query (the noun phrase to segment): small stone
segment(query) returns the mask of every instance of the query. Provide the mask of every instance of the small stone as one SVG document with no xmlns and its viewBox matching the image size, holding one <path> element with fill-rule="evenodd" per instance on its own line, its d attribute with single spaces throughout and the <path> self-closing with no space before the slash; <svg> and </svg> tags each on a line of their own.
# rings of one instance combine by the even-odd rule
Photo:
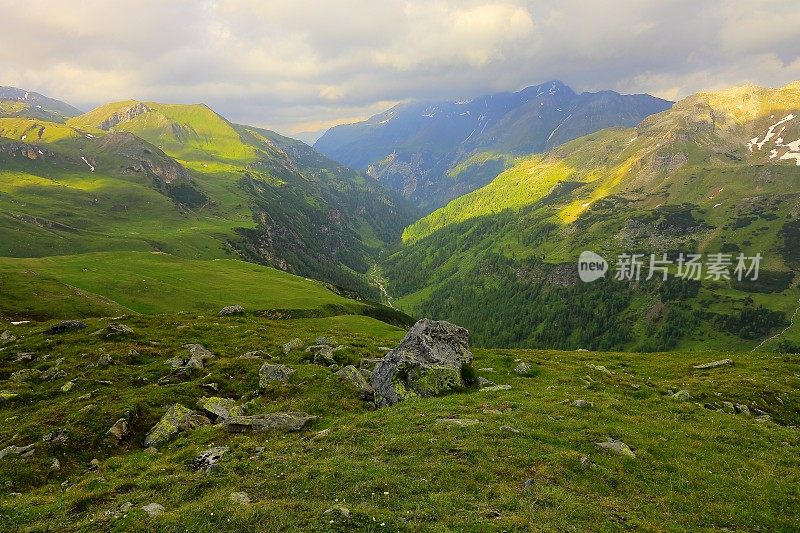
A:
<svg viewBox="0 0 800 533">
<path fill-rule="evenodd" d="M 17 455 L 24 458 L 30 457 L 34 453 L 35 449 L 35 444 L 31 444 L 26 446 L 18 446 L 12 445 L 0 450 L 0 460 L 10 455 Z"/>
<path fill-rule="evenodd" d="M 161 505 L 157 503 L 150 503 L 140 508 L 144 511 L 151 517 L 157 517 L 165 512 L 165 508 Z"/>
<path fill-rule="evenodd" d="M 255 351 L 246 352 L 238 358 L 243 359 L 247 359 L 249 360 L 254 359 L 258 359 L 271 358 L 271 356 L 268 352 L 261 350 L 253 350 Z"/>
<path fill-rule="evenodd" d="M 579 408 L 592 408 L 594 407 L 594 403 L 592 402 L 580 399 L 579 399 L 572 401 L 572 405 Z"/>
<path fill-rule="evenodd" d="M 459 427 L 463 427 L 478 424 L 481 422 L 476 419 L 468 419 L 446 418 L 439 418 L 434 421 L 438 424 L 454 426 Z"/>
<path fill-rule="evenodd" d="M 97 364 L 98 367 L 103 368 L 107 367 L 113 364 L 113 361 L 110 355 L 106 354 L 102 354 L 99 358 Z"/>
<path fill-rule="evenodd" d="M 57 458 L 53 458 L 51 463 L 50 470 L 52 471 L 56 471 L 60 470 L 61 466 L 60 462 Z"/>
<path fill-rule="evenodd" d="M 300 338 L 295 338 L 287 342 L 282 347 L 284 354 L 288 354 L 294 349 L 298 349 L 303 346 L 303 342 Z"/>
<path fill-rule="evenodd" d="M 240 315 L 245 313 L 244 308 L 240 305 L 233 305 L 227 306 L 222 308 L 219 312 L 219 316 L 225 316 Z"/>
<path fill-rule="evenodd" d="M 735 411 L 737 414 L 741 414 L 745 416 L 751 416 L 751 414 L 750 410 L 747 405 L 741 404 L 736 404 L 734 407 Z"/>
<path fill-rule="evenodd" d="M 181 431 L 192 429 L 201 425 L 206 425 L 211 423 L 207 417 L 200 415 L 180 404 L 175 404 L 168 408 L 168 409 L 156 425 L 150 430 L 145 439 L 144 444 L 146 447 L 157 446 L 165 442 Z"/>
<path fill-rule="evenodd" d="M 21 369 L 11 374 L 9 378 L 11 381 L 19 383 L 30 381 L 39 378 L 42 374 L 41 370 L 35 369 Z"/>
<path fill-rule="evenodd" d="M 526 375 L 530 372 L 531 368 L 530 364 L 526 362 L 521 362 L 514 368 L 514 372 L 520 375 Z"/>
<path fill-rule="evenodd" d="M 318 432 L 313 435 L 310 440 L 313 441 L 318 441 L 323 439 L 327 437 L 330 433 L 330 429 L 326 429 Z"/>
<path fill-rule="evenodd" d="M 700 370 L 712 369 L 720 367 L 733 365 L 733 360 L 729 359 L 724 359 L 702 364 L 693 366 L 693 369 Z"/>
<path fill-rule="evenodd" d="M 229 496 L 230 501 L 237 504 L 244 505 L 251 503 L 251 499 L 246 492 L 232 492 Z"/>
<path fill-rule="evenodd" d="M 620 455 L 631 458 L 635 458 L 636 457 L 634 453 L 627 444 L 619 440 L 608 437 L 606 441 L 596 443 L 597 446 L 604 449 L 609 450 Z"/>
<path fill-rule="evenodd" d="M 610 375 L 612 373 L 605 366 L 599 365 L 595 365 L 587 362 L 586 366 L 591 369 L 597 371 Z"/>
<path fill-rule="evenodd" d="M 320 345 L 325 345 L 332 346 L 333 344 L 332 340 L 329 337 L 325 336 L 318 336 L 315 340 L 315 344 Z"/>
<path fill-rule="evenodd" d="M 17 337 L 12 334 L 11 333 L 11 332 L 6 330 L 1 334 L 0 335 L 0 344 L 8 344 L 16 341 Z"/>
<path fill-rule="evenodd" d="M 496 384 L 493 382 L 484 377 L 480 376 L 478 378 L 478 384 L 480 388 L 483 388 L 495 386 Z"/>
<path fill-rule="evenodd" d="M 95 458 L 90 461 L 90 468 L 95 469 L 95 470 L 99 469 L 101 464 L 99 460 L 96 458 Z"/>
<path fill-rule="evenodd" d="M 221 459 L 229 450 L 229 446 L 220 446 L 211 448 L 202 452 L 192 459 L 190 463 L 190 468 L 195 471 L 199 471 L 201 470 L 207 473 L 211 471 L 219 462 Z"/>
<path fill-rule="evenodd" d="M 326 515 L 331 515 L 346 519 L 350 517 L 350 511 L 348 508 L 341 506 L 337 506 L 325 510 L 324 513 Z"/>
<path fill-rule="evenodd" d="M 268 387 L 273 382 L 287 383 L 290 379 L 295 370 L 286 365 L 265 363 L 259 370 L 259 386 L 262 388 Z"/>
<path fill-rule="evenodd" d="M 524 490 L 527 490 L 531 489 L 534 483 L 535 482 L 533 478 L 529 478 L 524 482 L 523 486 Z"/>
<path fill-rule="evenodd" d="M 245 414 L 246 407 L 237 404 L 235 400 L 217 397 L 203 397 L 198 400 L 197 404 L 197 408 L 211 415 L 216 418 L 223 419 L 232 416 L 240 416 Z"/>
<path fill-rule="evenodd" d="M 360 396 L 364 399 L 370 399 L 373 394 L 373 389 L 361 372 L 352 365 L 348 365 L 342 369 L 335 372 L 337 376 L 350 383 L 358 389 Z"/>
<path fill-rule="evenodd" d="M 480 389 L 481 392 L 485 392 L 502 391 L 509 390 L 512 388 L 510 385 L 504 384 L 500 384 L 502 385 L 497 385 L 486 387 Z"/>
<path fill-rule="evenodd" d="M 104 329 L 99 332 L 100 337 L 106 339 L 110 339 L 120 337 L 133 335 L 134 333 L 133 329 L 126 325 L 118 323 L 110 323 Z"/>
<path fill-rule="evenodd" d="M 110 427 L 106 434 L 114 439 L 118 442 L 127 436 L 129 431 L 127 420 L 123 418 L 120 418 Z"/>
<path fill-rule="evenodd" d="M 515 428 L 509 425 L 504 425 L 500 427 L 500 431 L 501 430 L 516 434 L 521 434 L 521 432 Z"/>
<path fill-rule="evenodd" d="M 684 389 L 682 389 L 678 391 L 671 395 L 672 398 L 681 401 L 687 401 L 691 399 L 691 396 L 688 390 Z"/>
<path fill-rule="evenodd" d="M 323 345 L 314 345 L 307 347 L 305 351 L 313 355 L 313 363 L 325 366 L 329 366 L 336 363 L 331 346 L 322 344 Z"/>
<path fill-rule="evenodd" d="M 74 386 L 74 382 L 72 381 L 68 381 L 62 386 L 60 390 L 63 392 L 69 392 Z"/>
</svg>

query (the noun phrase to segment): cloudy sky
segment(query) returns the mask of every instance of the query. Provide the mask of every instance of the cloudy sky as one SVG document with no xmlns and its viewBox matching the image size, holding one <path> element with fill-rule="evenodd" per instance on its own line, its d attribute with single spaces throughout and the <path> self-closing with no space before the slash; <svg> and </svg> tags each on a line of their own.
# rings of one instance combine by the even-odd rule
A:
<svg viewBox="0 0 800 533">
<path fill-rule="evenodd" d="M 364 118 L 405 99 L 463 99 L 495 91 L 512 90 L 558 78 L 578 90 L 614 89 L 624 93 L 646 92 L 674 100 L 693 92 L 751 82 L 775 87 L 800 78 L 800 1 L 750 0 L 496 0 L 220 0 L 216 1 L 146 0 L 0 0 L 0 85 L 12 85 L 57 97 L 86 110 L 106 101 L 129 99 L 206 103 L 233 121 L 268 127 L 290 134 L 321 129 L 333 124 Z"/>
</svg>

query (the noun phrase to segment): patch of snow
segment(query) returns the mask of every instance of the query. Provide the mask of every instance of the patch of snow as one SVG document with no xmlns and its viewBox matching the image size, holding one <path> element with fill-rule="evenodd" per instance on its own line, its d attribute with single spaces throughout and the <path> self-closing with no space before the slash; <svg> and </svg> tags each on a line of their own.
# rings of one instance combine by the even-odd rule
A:
<svg viewBox="0 0 800 533">
<path fill-rule="evenodd" d="M 773 158 L 777 157 L 778 153 L 777 149 L 772 149 L 769 156 L 769 159 L 773 159 Z"/>
<path fill-rule="evenodd" d="M 41 150 L 37 150 L 40 155 L 44 155 L 42 151 Z"/>
<path fill-rule="evenodd" d="M 28 100 L 29 96 L 29 93 L 27 92 L 25 92 L 24 97 L 25 100 Z"/>
<path fill-rule="evenodd" d="M 81 156 L 81 158 L 88 167 L 89 167 L 91 172 L 93 172 L 95 171 L 95 167 L 89 163 L 89 161 L 83 156 Z"/>
<path fill-rule="evenodd" d="M 588 207 L 590 204 L 590 202 L 584 202 L 586 203 L 582 203 L 582 207 Z"/>
<path fill-rule="evenodd" d="M 770 126 L 766 133 L 764 139 L 761 141 L 754 144 L 760 150 L 762 149 L 764 144 L 770 140 L 775 136 L 775 129 L 779 126 L 796 118 L 794 114 L 787 115 L 787 116 Z"/>
<path fill-rule="evenodd" d="M 796 152 L 788 152 L 779 158 L 782 160 L 786 160 L 795 159 L 796 161 L 796 166 L 800 166 L 800 153 Z"/>
<path fill-rule="evenodd" d="M 23 320 L 21 321 L 10 321 L 11 325 L 20 325 L 30 323 L 30 321 L 28 320 Z"/>
<path fill-rule="evenodd" d="M 24 134 L 21 138 L 21 141 L 25 141 L 27 137 L 26 133 L 25 136 Z"/>
<path fill-rule="evenodd" d="M 86 138 L 93 139 L 94 139 L 94 136 L 90 134 L 86 133 L 88 134 L 85 134 Z"/>
<path fill-rule="evenodd" d="M 460 116 L 468 116 L 470 115 L 470 111 L 465 111 L 467 112 L 460 113 Z"/>
<path fill-rule="evenodd" d="M 722 203 L 718 203 L 713 206 L 715 208 L 716 208 L 722 205 Z"/>
<path fill-rule="evenodd" d="M 659 204 L 655 206 L 656 209 L 661 207 L 663 204 Z"/>
</svg>

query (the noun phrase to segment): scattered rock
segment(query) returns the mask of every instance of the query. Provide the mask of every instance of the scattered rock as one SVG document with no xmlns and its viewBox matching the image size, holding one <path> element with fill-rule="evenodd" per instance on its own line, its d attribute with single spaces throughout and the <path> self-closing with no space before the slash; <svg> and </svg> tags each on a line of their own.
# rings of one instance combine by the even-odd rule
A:
<svg viewBox="0 0 800 533">
<path fill-rule="evenodd" d="M 464 427 L 472 425 L 478 424 L 481 422 L 476 419 L 470 419 L 448 418 L 438 418 L 435 423 L 446 425 L 460 427 Z"/>
<path fill-rule="evenodd" d="M 473 356 L 469 349 L 469 334 L 466 329 L 447 322 L 422 319 L 411 328 L 397 347 L 386 354 L 376 366 L 370 381 L 375 393 L 375 403 L 380 407 L 392 405 L 405 398 L 415 396 L 428 397 L 465 386 L 461 375 L 462 367 L 472 364 Z"/>
<path fill-rule="evenodd" d="M 595 468 L 596 464 L 587 456 L 586 455 L 582 455 L 579 460 L 580 464 L 583 468 Z"/>
<path fill-rule="evenodd" d="M 623 442 L 612 438 L 608 437 L 606 441 L 596 443 L 597 446 L 603 449 L 609 450 L 620 455 L 631 458 L 635 458 L 636 456 L 629 446 Z"/>
<path fill-rule="evenodd" d="M 105 353 L 98 358 L 97 366 L 100 368 L 105 368 L 112 365 L 113 361 L 110 355 Z"/>
<path fill-rule="evenodd" d="M 36 354 L 33 352 L 17 352 L 16 362 L 31 362 L 34 358 Z"/>
<path fill-rule="evenodd" d="M 500 384 L 502 385 L 497 385 L 485 387 L 480 389 L 481 392 L 485 392 L 502 391 L 509 390 L 512 388 L 511 385 L 505 384 Z"/>
<path fill-rule="evenodd" d="M 189 430 L 202 425 L 206 425 L 211 423 L 207 417 L 200 415 L 180 404 L 176 403 L 170 407 L 155 426 L 150 430 L 144 441 L 145 447 L 156 447 L 165 442 L 181 431 Z"/>
<path fill-rule="evenodd" d="M 328 337 L 324 336 L 317 336 L 315 340 L 315 344 L 318 345 L 326 345 L 331 346 L 333 345 L 333 341 Z"/>
<path fill-rule="evenodd" d="M 360 396 L 364 399 L 371 399 L 373 396 L 373 389 L 361 372 L 352 365 L 348 365 L 335 373 L 339 377 L 349 382 L 358 389 Z"/>
<path fill-rule="evenodd" d="M 74 386 L 75 385 L 73 381 L 68 381 L 62 386 L 60 390 L 63 392 L 69 392 Z"/>
<path fill-rule="evenodd" d="M 216 397 L 203 397 L 198 400 L 197 405 L 198 409 L 212 415 L 216 418 L 223 419 L 233 416 L 240 416 L 245 414 L 247 408 L 243 405 L 238 405 L 236 401 L 231 399 Z"/>
<path fill-rule="evenodd" d="M 317 419 L 317 417 L 303 412 L 278 412 L 276 413 L 262 414 L 247 416 L 237 416 L 228 418 L 223 421 L 224 427 L 231 432 L 246 432 L 259 433 L 271 431 L 297 431 L 302 429 L 307 425 Z"/>
<path fill-rule="evenodd" d="M 118 323 L 110 323 L 104 329 L 99 331 L 98 333 L 101 338 L 107 339 L 111 339 L 126 336 L 134 335 L 133 329 L 126 325 Z"/>
<path fill-rule="evenodd" d="M 514 368 L 514 372 L 520 375 L 526 375 L 530 372 L 531 368 L 530 364 L 526 362 L 521 362 Z"/>
<path fill-rule="evenodd" d="M 268 387 L 270 383 L 276 382 L 280 382 L 284 383 L 288 382 L 295 370 L 285 365 L 265 363 L 259 370 L 259 386 L 262 388 Z"/>
<path fill-rule="evenodd" d="M 219 446 L 208 449 L 202 452 L 192 459 L 190 463 L 190 468 L 195 471 L 203 471 L 207 473 L 211 471 L 219 462 L 221 459 L 229 450 L 229 446 Z"/>
<path fill-rule="evenodd" d="M 55 324 L 49 328 L 44 331 L 44 335 L 49 335 L 60 334 L 77 331 L 85 329 L 87 325 L 81 321 L 77 320 L 67 320 Z"/>
<path fill-rule="evenodd" d="M 245 492 L 232 492 L 229 496 L 230 501 L 235 504 L 246 505 L 251 503 L 251 499 L 249 495 Z"/>
<path fill-rule="evenodd" d="M 692 368 L 697 370 L 701 370 L 712 369 L 720 367 L 733 365 L 733 361 L 730 359 L 725 359 L 702 364 L 693 366 Z"/>
<path fill-rule="evenodd" d="M 9 380 L 15 382 L 20 383 L 30 381 L 37 379 L 42 375 L 42 371 L 35 369 L 21 369 L 11 374 Z"/>
<path fill-rule="evenodd" d="M 751 414 L 750 410 L 747 405 L 741 404 L 735 404 L 734 407 L 736 414 L 741 414 L 747 416 L 751 416 Z"/>
<path fill-rule="evenodd" d="M 90 469 L 95 470 L 99 470 L 101 465 L 100 461 L 96 458 L 93 458 L 90 462 Z"/>
<path fill-rule="evenodd" d="M 12 332 L 6 330 L 1 334 L 0 335 L 0 344 L 9 344 L 14 342 L 19 339 L 15 336 L 14 335 L 10 333 Z"/>
<path fill-rule="evenodd" d="M 678 391 L 671 395 L 672 398 L 681 401 L 687 401 L 691 399 L 691 396 L 688 390 L 684 389 L 682 389 Z"/>
<path fill-rule="evenodd" d="M 261 350 L 255 350 L 253 351 L 247 352 L 239 357 L 241 359 L 256 359 L 273 358 L 268 352 Z"/>
<path fill-rule="evenodd" d="M 176 369 L 190 370 L 191 369 L 202 369 L 206 360 L 214 357 L 214 354 L 208 350 L 203 346 L 199 344 L 187 344 L 182 346 L 188 350 L 188 357 L 182 357 L 178 356 L 173 358 L 168 361 L 169 365 Z"/>
<path fill-rule="evenodd" d="M 123 439 L 128 436 L 129 432 L 128 424 L 126 419 L 120 418 L 110 427 L 106 434 L 116 441 L 117 443 Z"/>
<path fill-rule="evenodd" d="M 587 362 L 586 366 L 591 369 L 597 371 L 610 375 L 613 373 L 604 366 L 602 365 L 595 365 Z"/>
<path fill-rule="evenodd" d="M 151 517 L 157 517 L 165 512 L 165 508 L 161 505 L 157 503 L 150 503 L 140 508 L 144 511 Z"/>
<path fill-rule="evenodd" d="M 588 401 L 581 399 L 577 399 L 572 402 L 573 407 L 574 406 L 580 408 L 592 408 L 594 407 L 594 403 L 590 401 Z"/>
<path fill-rule="evenodd" d="M 524 490 L 528 490 L 531 489 L 534 484 L 535 480 L 533 478 L 529 478 L 524 482 L 523 487 Z"/>
<path fill-rule="evenodd" d="M 343 506 L 335 506 L 324 511 L 324 515 L 335 516 L 340 517 L 338 518 L 346 519 L 350 517 L 350 510 Z"/>
<path fill-rule="evenodd" d="M 325 438 L 329 435 L 331 430 L 330 429 L 326 429 L 318 432 L 313 435 L 310 440 L 312 441 L 316 441 L 321 440 Z"/>
<path fill-rule="evenodd" d="M 509 425 L 504 425 L 499 428 L 499 429 L 503 431 L 505 431 L 516 434 L 521 434 L 521 432 L 515 428 Z"/>
<path fill-rule="evenodd" d="M 50 471 L 56 471 L 60 470 L 61 466 L 60 461 L 56 458 L 52 458 L 51 466 L 50 467 Z"/>
<path fill-rule="evenodd" d="M 301 348 L 304 344 L 302 340 L 298 338 L 294 338 L 288 342 L 283 345 L 282 347 L 284 354 L 290 353 L 293 349 L 297 349 Z"/>
<path fill-rule="evenodd" d="M 307 347 L 305 351 L 313 355 L 313 363 L 325 366 L 328 366 L 336 363 L 331 346 L 323 344 L 315 345 Z"/>
<path fill-rule="evenodd" d="M 480 372 L 493 372 L 495 371 L 494 368 L 490 367 L 487 367 L 478 369 Z"/>
<path fill-rule="evenodd" d="M 42 436 L 42 442 L 49 442 L 52 446 L 61 447 L 66 446 L 70 439 L 68 434 L 65 428 L 61 427 L 47 433 Z"/>
<path fill-rule="evenodd" d="M 200 386 L 201 388 L 216 392 L 219 388 L 217 383 L 216 382 L 213 382 L 209 383 L 202 383 Z"/>
<path fill-rule="evenodd" d="M 225 316 L 240 315 L 245 313 L 244 308 L 240 305 L 233 305 L 227 306 L 222 308 L 219 312 L 219 316 Z"/>
<path fill-rule="evenodd" d="M 27 458 L 33 455 L 35 448 L 35 444 L 31 444 L 26 446 L 18 446 L 12 445 L 0 450 L 0 460 L 10 455 L 16 455 L 22 458 Z"/>
<path fill-rule="evenodd" d="M 480 388 L 484 388 L 496 386 L 497 385 L 493 382 L 484 377 L 480 376 L 479 378 L 478 376 L 478 384 Z"/>
</svg>

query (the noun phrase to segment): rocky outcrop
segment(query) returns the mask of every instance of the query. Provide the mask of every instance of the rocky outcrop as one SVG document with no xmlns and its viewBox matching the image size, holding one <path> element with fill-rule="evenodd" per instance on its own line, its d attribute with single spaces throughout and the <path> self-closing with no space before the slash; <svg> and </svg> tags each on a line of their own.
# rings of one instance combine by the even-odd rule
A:
<svg viewBox="0 0 800 533">
<path fill-rule="evenodd" d="M 272 431 L 299 431 L 318 418 L 303 412 L 278 412 L 276 413 L 262 414 L 247 416 L 237 416 L 228 418 L 223 421 L 224 426 L 228 431 L 236 433 L 260 433 Z"/>
<path fill-rule="evenodd" d="M 145 447 L 156 447 L 166 442 L 180 432 L 211 423 L 208 418 L 193 411 L 180 404 L 173 404 L 166 412 L 147 435 L 144 441 Z"/>
<path fill-rule="evenodd" d="M 81 321 L 77 320 L 67 320 L 55 324 L 43 332 L 46 335 L 61 334 L 81 330 L 87 328 L 86 324 Z"/>
<path fill-rule="evenodd" d="M 733 365 L 733 361 L 730 359 L 722 359 L 724 360 L 719 360 L 703 364 L 695 365 L 692 368 L 696 370 L 704 370 L 717 368 L 725 366 L 729 366 Z"/>
<path fill-rule="evenodd" d="M 462 368 L 472 363 L 473 356 L 469 349 L 469 334 L 466 329 L 447 322 L 422 319 L 412 327 L 398 346 L 386 354 L 376 366 L 370 380 L 370 384 L 374 390 L 375 403 L 380 407 L 392 405 L 408 397 L 429 397 L 463 387 Z"/>
<path fill-rule="evenodd" d="M 143 114 L 150 112 L 151 108 L 140 102 L 137 103 L 122 111 L 115 112 L 100 123 L 99 128 L 106 131 L 121 123 L 130 121 Z"/>
</svg>

